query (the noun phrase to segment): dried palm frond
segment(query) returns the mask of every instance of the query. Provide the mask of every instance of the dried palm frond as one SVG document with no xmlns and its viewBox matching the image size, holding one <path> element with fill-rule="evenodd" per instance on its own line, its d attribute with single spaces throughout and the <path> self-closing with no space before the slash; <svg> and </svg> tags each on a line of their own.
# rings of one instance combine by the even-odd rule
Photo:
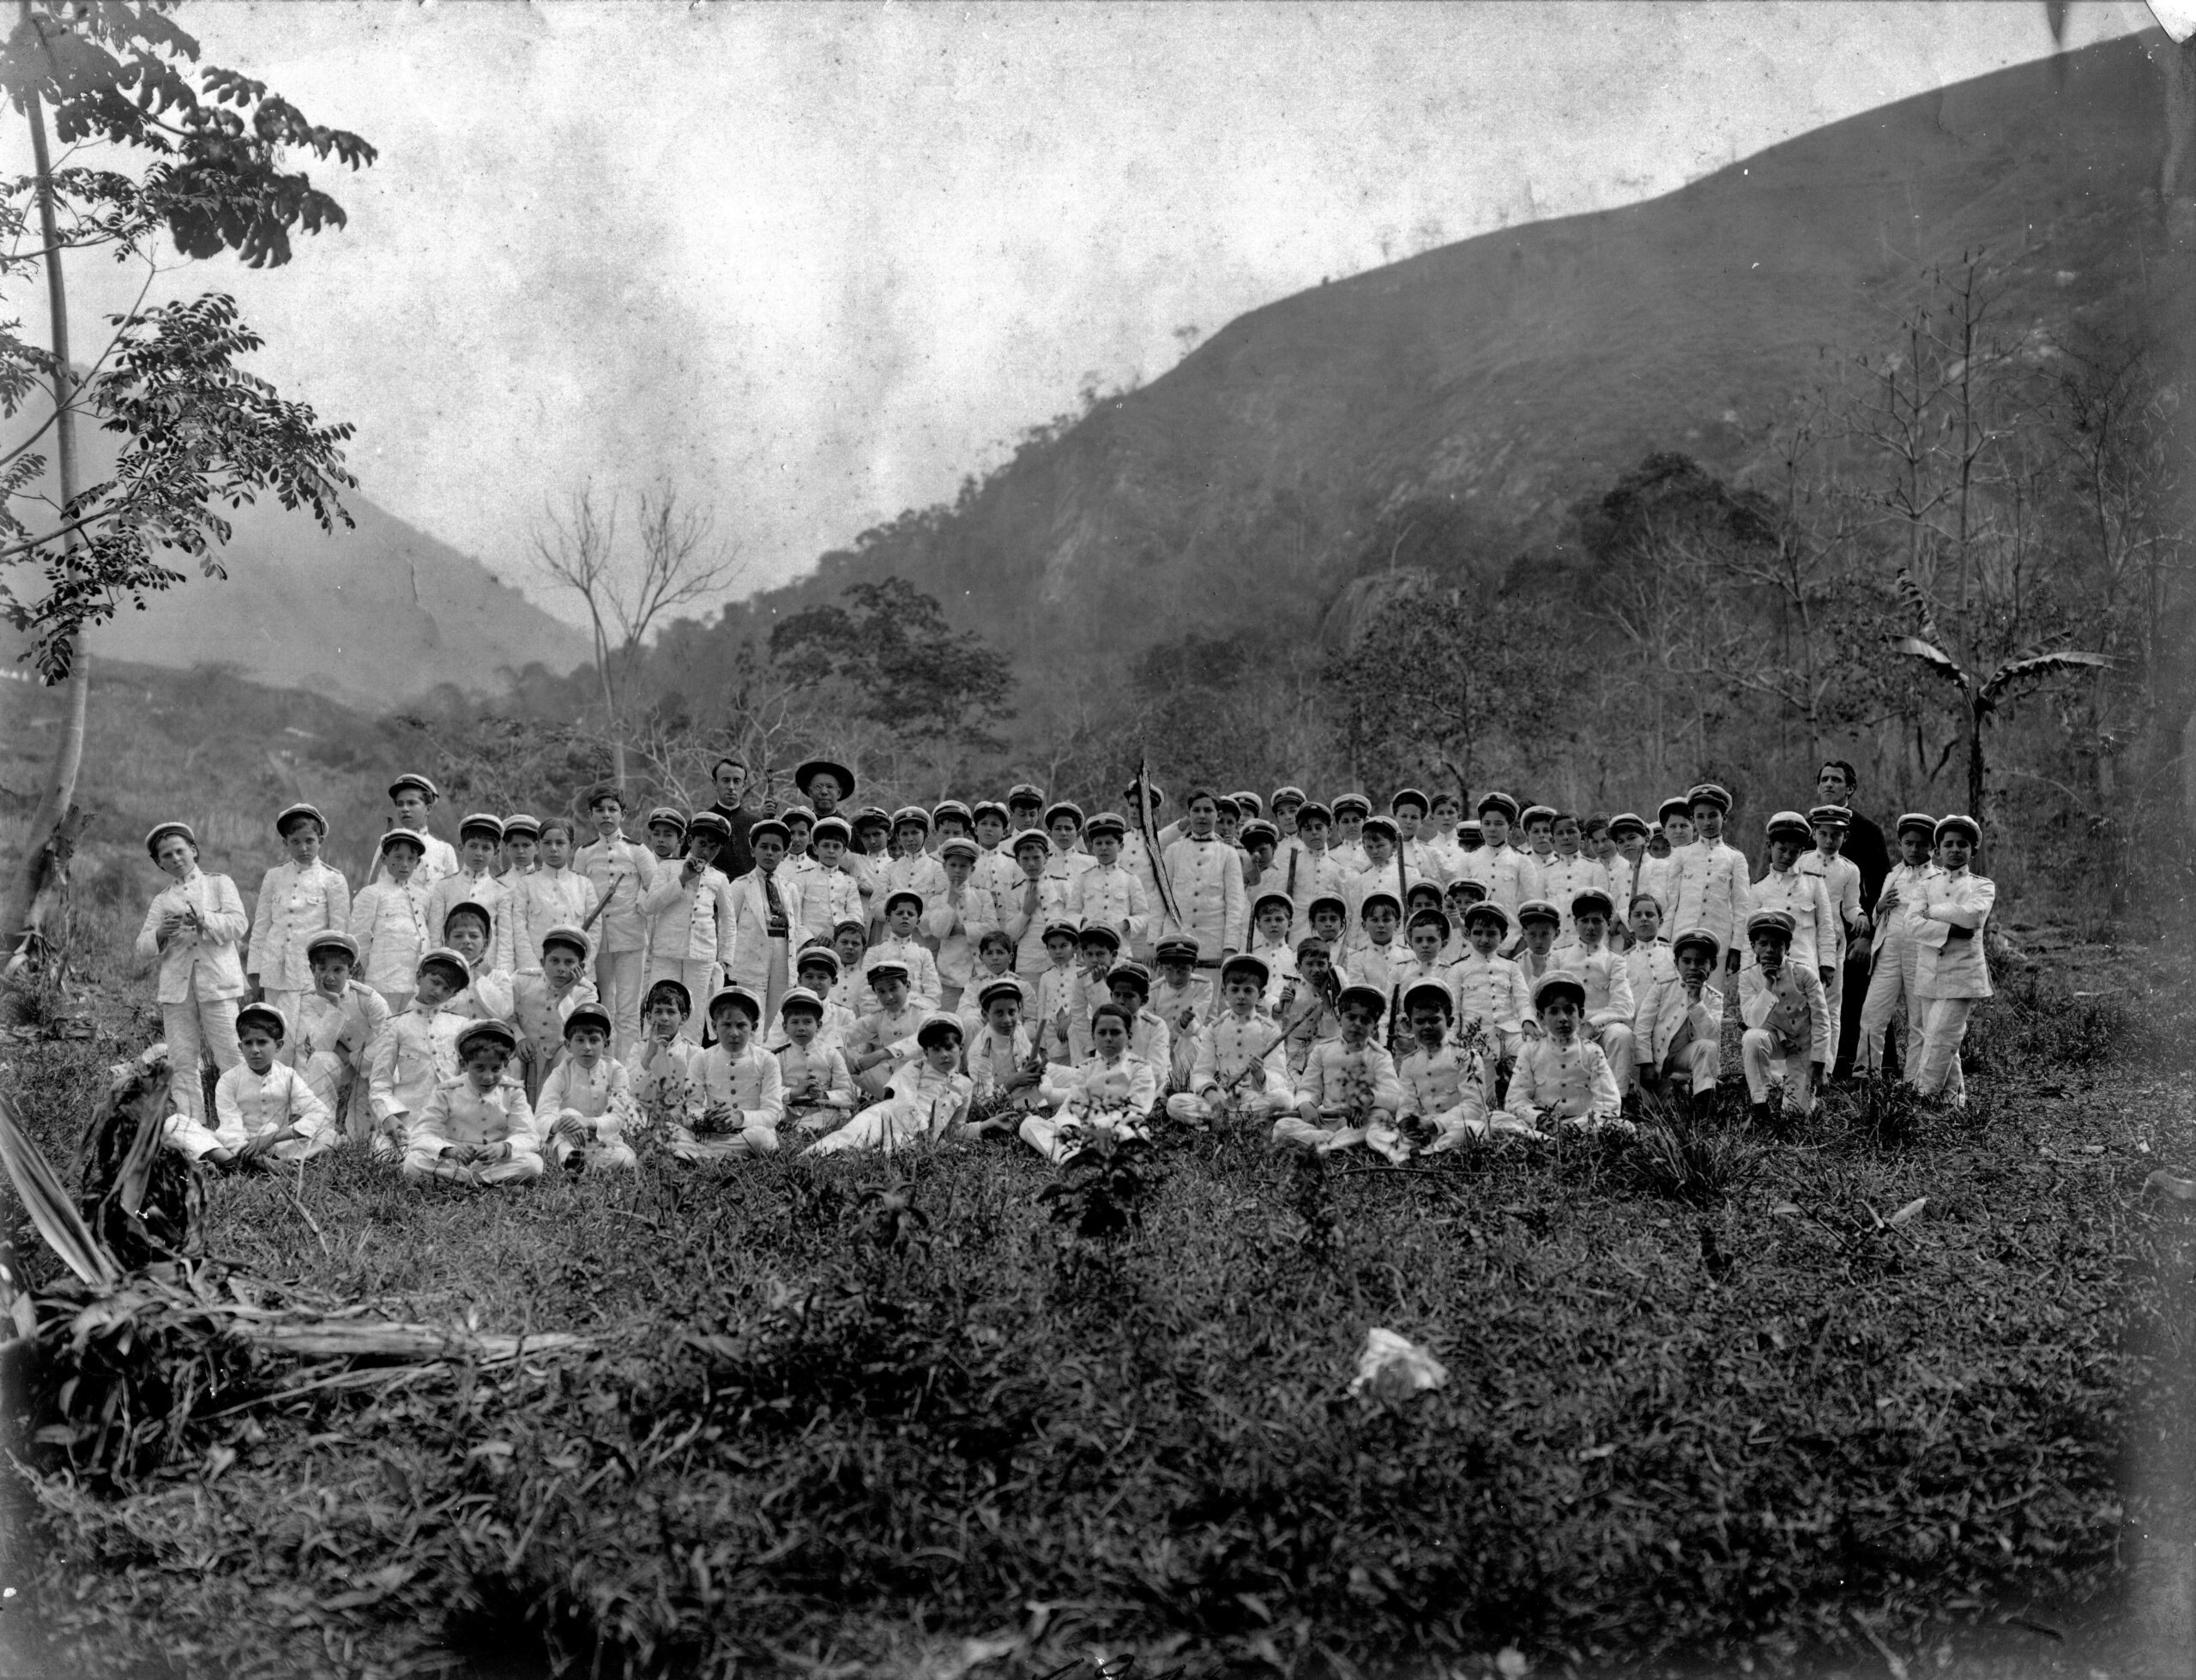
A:
<svg viewBox="0 0 2196 1680">
<path fill-rule="evenodd" d="M 0 1162 L 41 1237 L 82 1283 L 109 1290 L 120 1281 L 122 1271 L 85 1222 L 51 1167 L 27 1134 L 15 1107 L 4 1095 L 0 1095 Z"/>
<path fill-rule="evenodd" d="M 94 1232 L 125 1268 L 191 1249 L 203 1207 L 202 1185 L 187 1158 L 160 1147 L 171 1107 L 172 1069 L 166 1045 L 157 1044 L 136 1060 L 113 1068 L 108 1091 L 86 1129 L 76 1153 L 80 1206 Z"/>
</svg>

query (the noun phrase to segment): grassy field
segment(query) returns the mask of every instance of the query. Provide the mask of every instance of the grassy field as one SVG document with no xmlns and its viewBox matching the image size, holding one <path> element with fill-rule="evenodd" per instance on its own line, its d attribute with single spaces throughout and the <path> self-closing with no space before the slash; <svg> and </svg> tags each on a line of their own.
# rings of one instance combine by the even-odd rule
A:
<svg viewBox="0 0 2196 1680">
<path fill-rule="evenodd" d="M 2162 1672 L 2188 1538 L 2196 1226 L 2143 1185 L 2155 1166 L 2196 1171 L 2179 973 L 2126 961 L 2026 974 L 1977 1026 L 1974 1109 L 1957 1122 L 1840 1097 L 1814 1128 L 1780 1141 L 1710 1126 L 1680 1161 L 1625 1141 L 1474 1151 L 1414 1171 L 1276 1162 L 1255 1136 L 1178 1137 L 1115 1174 L 1059 1177 L 1020 1147 L 943 1152 L 905 1165 L 920 1219 L 894 1219 L 878 1198 L 903 1171 L 883 1161 L 691 1170 L 650 1159 L 634 1177 L 483 1196 L 408 1191 L 359 1160 L 213 1188 L 208 1251 L 288 1300 L 377 1303 L 394 1317 L 586 1336 L 586 1350 L 252 1405 L 192 1425 L 160 1469 L 118 1489 L 66 1474 L 44 1448 L 10 1490 L 3 1669 L 39 1674 L 915 1672 L 1022 1676 L 1134 1653 L 1144 1669 L 1316 1675 L 1834 1670 L 1883 1674 Z M 8 1045 L 0 1081 L 62 1160 L 110 1063 L 148 1037 L 143 1017 L 101 1008 L 95 1039 Z M 1346 1393 L 1357 1350 L 1374 1325 L 1426 1343 L 1451 1370 L 1447 1387 L 1402 1404 Z M 294 1386 L 297 1372 L 263 1363 L 221 1405 Z M 84 946 L 112 950 L 126 908 L 88 918 Z M 46 1264 L 17 1213 L 17 1251 Z M 94 979 L 140 996 L 124 966 Z"/>
</svg>

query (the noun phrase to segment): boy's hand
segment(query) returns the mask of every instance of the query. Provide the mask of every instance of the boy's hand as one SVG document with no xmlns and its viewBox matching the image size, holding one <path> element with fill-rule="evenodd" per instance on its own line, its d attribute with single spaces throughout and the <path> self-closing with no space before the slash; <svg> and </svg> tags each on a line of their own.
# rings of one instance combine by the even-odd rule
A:
<svg viewBox="0 0 2196 1680">
<path fill-rule="evenodd" d="M 1543 1032 L 1538 1022 L 1528 1020 L 1521 1023 L 1521 1033 L 1529 1039 L 1538 1039 L 1543 1036 Z"/>
</svg>

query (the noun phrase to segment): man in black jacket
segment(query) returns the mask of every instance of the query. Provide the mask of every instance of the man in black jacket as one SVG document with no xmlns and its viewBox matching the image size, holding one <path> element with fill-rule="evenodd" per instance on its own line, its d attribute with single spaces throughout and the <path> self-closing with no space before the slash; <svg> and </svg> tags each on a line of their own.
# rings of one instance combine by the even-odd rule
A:
<svg viewBox="0 0 2196 1680">
<path fill-rule="evenodd" d="M 1847 972 L 1831 1077 L 1842 1079 L 1849 1075 L 1856 1048 L 1861 1008 L 1867 991 L 1872 940 L 1865 931 L 1848 943 Z M 1858 868 L 1861 876 L 1861 903 L 1864 916 L 1872 918 L 1875 902 L 1889 874 L 1891 861 L 1885 837 L 1879 827 L 1855 810 L 1853 814 L 1843 852 Z M 1816 797 L 1819 804 L 1843 805 L 1851 810 L 1858 786 L 1857 772 L 1849 762 L 1826 761 L 1819 768 Z"/>
<path fill-rule="evenodd" d="M 720 864 L 727 878 L 745 874 L 754 867 L 749 830 L 756 817 L 742 804 L 750 771 L 744 761 L 735 756 L 720 758 L 711 769 L 718 798 L 709 809 L 724 819 L 731 832 Z"/>
</svg>

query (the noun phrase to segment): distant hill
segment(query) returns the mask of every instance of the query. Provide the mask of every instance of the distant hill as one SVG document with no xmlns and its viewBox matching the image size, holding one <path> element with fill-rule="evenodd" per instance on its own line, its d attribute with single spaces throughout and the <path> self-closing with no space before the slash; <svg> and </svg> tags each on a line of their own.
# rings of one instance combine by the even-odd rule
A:
<svg viewBox="0 0 2196 1680">
<path fill-rule="evenodd" d="M 207 580 L 187 556 L 169 559 L 187 581 L 150 599 L 144 612 L 125 610 L 88 639 L 94 657 L 173 669 L 220 663 L 267 687 L 309 689 L 373 711 L 424 695 L 444 683 L 485 693 L 502 689 L 502 671 L 538 662 L 561 674 L 588 662 L 592 652 L 583 634 L 544 611 L 496 578 L 480 562 L 413 527 L 355 491 L 343 497 L 356 527 L 323 533 L 307 512 L 287 513 L 271 497 L 232 515 L 235 535 L 220 556 L 227 580 Z M 114 440 L 88 427 L 82 440 L 94 473 L 111 469 Z M 23 644 L 13 631 L 0 626 L 0 641 L 11 665 Z"/>
<path fill-rule="evenodd" d="M 400 521 L 359 494 L 344 497 L 357 528 L 323 534 L 308 515 L 265 503 L 237 516 L 235 538 L 222 553 L 226 582 L 197 576 L 157 598 L 144 614 L 125 612 L 93 639 L 94 652 L 106 658 L 173 667 L 221 661 L 267 687 L 312 689 L 377 711 L 447 683 L 486 692 L 499 689 L 501 672 L 538 661 L 561 673 L 587 662 L 591 650 L 582 633 L 544 612 L 470 557 Z"/>
<path fill-rule="evenodd" d="M 952 507 L 909 515 L 823 560 L 813 576 L 728 613 L 722 634 L 735 635 L 859 582 L 897 573 L 939 597 L 956 620 L 1013 649 L 1027 674 L 1094 660 L 1111 666 L 1155 641 L 1264 624 L 1285 635 L 1308 634 L 1352 576 L 1403 551 L 1405 563 L 1500 564 L 1563 539 L 1568 509 L 1656 449 L 1681 449 L 1727 474 L 1757 466 L 1773 425 L 1850 353 L 1886 347 L 1928 266 L 1982 250 L 2001 272 L 2000 317 L 2012 332 L 2126 318 L 2157 266 L 2162 77 L 2147 57 L 2155 33 L 1982 77 L 1810 132 L 1653 202 L 1490 233 L 1281 300 L 1236 320 L 1153 384 L 1107 401 L 1062 434 L 1034 442 Z"/>
</svg>

